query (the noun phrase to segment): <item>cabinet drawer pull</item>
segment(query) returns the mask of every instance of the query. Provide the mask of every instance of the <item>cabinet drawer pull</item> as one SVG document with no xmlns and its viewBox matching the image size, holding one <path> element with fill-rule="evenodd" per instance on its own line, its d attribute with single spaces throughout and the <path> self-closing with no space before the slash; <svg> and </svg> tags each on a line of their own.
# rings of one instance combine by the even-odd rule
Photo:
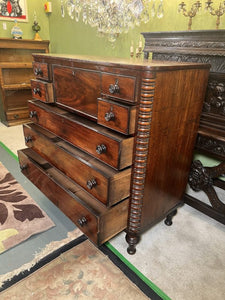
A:
<svg viewBox="0 0 225 300">
<path fill-rule="evenodd" d="M 41 96 L 41 92 L 40 88 L 36 87 L 38 88 L 34 88 L 33 91 L 33 92 L 36 96 L 37 93 L 40 97 Z"/>
<path fill-rule="evenodd" d="M 43 72 L 41 68 L 35 68 L 34 72 L 35 76 L 39 76 L 38 75 L 42 76 L 43 74 Z"/>
<path fill-rule="evenodd" d="M 28 165 L 26 164 L 22 164 L 24 165 L 20 165 L 20 167 L 21 171 L 22 171 L 28 168 Z"/>
<path fill-rule="evenodd" d="M 103 144 L 99 145 L 97 145 L 96 150 L 96 151 L 98 154 L 102 154 L 106 152 L 107 149 L 105 145 Z"/>
<path fill-rule="evenodd" d="M 30 111 L 29 115 L 31 119 L 32 118 L 35 116 L 36 117 L 37 116 L 37 112 L 35 111 Z"/>
<path fill-rule="evenodd" d="M 16 113 L 14 116 L 15 119 L 18 119 L 19 117 L 18 113 L 17 115 Z"/>
<path fill-rule="evenodd" d="M 97 185 L 97 183 L 95 179 L 94 178 L 92 179 L 87 181 L 87 188 L 91 190 L 91 189 Z"/>
<path fill-rule="evenodd" d="M 114 113 L 111 111 L 109 113 L 108 111 L 105 115 L 105 120 L 108 122 L 114 119 L 115 117 Z"/>
<path fill-rule="evenodd" d="M 116 79 L 115 82 L 115 84 L 110 84 L 109 88 L 109 92 L 112 94 L 119 93 L 120 89 L 119 85 L 118 84 L 118 79 Z"/>
<path fill-rule="evenodd" d="M 84 217 L 80 217 L 82 218 L 78 219 L 78 224 L 82 227 L 87 224 L 87 219 Z"/>
<path fill-rule="evenodd" d="M 25 139 L 25 143 L 31 142 L 32 141 L 32 137 L 30 136 L 26 136 Z"/>
</svg>

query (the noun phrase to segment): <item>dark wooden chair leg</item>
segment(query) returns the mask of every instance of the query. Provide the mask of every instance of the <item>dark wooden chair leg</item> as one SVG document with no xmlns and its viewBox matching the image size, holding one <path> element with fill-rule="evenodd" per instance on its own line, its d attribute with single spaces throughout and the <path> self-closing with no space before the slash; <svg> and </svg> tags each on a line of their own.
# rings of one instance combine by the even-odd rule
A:
<svg viewBox="0 0 225 300">
<path fill-rule="evenodd" d="M 168 214 L 164 222 L 167 226 L 171 226 L 172 224 L 172 219 L 177 213 L 177 209 L 174 210 L 170 213 Z"/>
</svg>

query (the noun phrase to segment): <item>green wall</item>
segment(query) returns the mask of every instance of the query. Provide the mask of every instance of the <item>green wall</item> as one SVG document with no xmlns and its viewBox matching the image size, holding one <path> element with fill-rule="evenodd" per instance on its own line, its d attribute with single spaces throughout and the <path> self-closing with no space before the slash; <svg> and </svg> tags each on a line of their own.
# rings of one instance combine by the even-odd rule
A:
<svg viewBox="0 0 225 300">
<path fill-rule="evenodd" d="M 27 0 L 28 22 L 18 22 L 19 27 L 22 29 L 23 33 L 23 39 L 33 39 L 34 35 L 34 32 L 32 31 L 32 27 L 34 20 L 34 12 L 36 12 L 38 22 L 41 27 L 41 31 L 39 33 L 42 39 L 44 40 L 48 40 L 50 39 L 49 30 L 49 16 L 45 13 L 44 8 L 44 4 L 47 0 Z M 0 20 L 0 37 L 8 38 L 12 38 L 11 31 L 11 30 L 14 25 L 13 19 L 12 21 L 10 21 Z M 3 24 L 5 22 L 7 27 L 7 31 L 3 29 Z"/>
<path fill-rule="evenodd" d="M 177 12 L 179 4 L 182 0 L 164 0 L 164 16 L 161 20 L 156 17 L 151 18 L 150 22 L 134 29 L 130 30 L 128 34 L 121 34 L 115 44 L 113 45 L 104 38 L 97 37 L 96 29 L 86 25 L 81 21 L 77 23 L 75 20 L 71 20 L 66 14 L 65 18 L 61 18 L 60 7 L 60 0 L 52 0 L 52 5 L 53 13 L 49 16 L 50 26 L 50 34 L 52 47 L 52 51 L 58 53 L 88 54 L 97 55 L 123 57 L 128 57 L 131 41 L 133 40 L 135 44 L 139 41 L 140 32 L 149 31 L 170 31 L 187 30 L 188 26 L 188 18 Z M 193 23 L 192 30 L 211 29 L 215 29 L 216 19 L 203 9 L 202 9 L 200 13 L 193 18 Z M 221 18 L 221 29 L 225 29 L 225 16 Z M 190 8 L 190 3 L 194 3 L 196 1 L 190 1 L 186 0 L 188 11 Z M 220 1 L 216 0 L 214 2 L 217 6 Z M 160 1 L 156 0 L 156 4 L 158 5 Z"/>
</svg>

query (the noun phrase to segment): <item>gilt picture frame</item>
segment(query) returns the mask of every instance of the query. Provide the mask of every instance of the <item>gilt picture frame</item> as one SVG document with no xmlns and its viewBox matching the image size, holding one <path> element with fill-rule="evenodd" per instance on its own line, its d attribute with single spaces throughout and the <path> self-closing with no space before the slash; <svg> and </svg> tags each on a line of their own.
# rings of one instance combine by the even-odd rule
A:
<svg viewBox="0 0 225 300">
<path fill-rule="evenodd" d="M 0 0 L 0 20 L 3 21 L 14 21 L 16 20 L 18 22 L 28 22 L 27 5 L 27 0 Z"/>
</svg>

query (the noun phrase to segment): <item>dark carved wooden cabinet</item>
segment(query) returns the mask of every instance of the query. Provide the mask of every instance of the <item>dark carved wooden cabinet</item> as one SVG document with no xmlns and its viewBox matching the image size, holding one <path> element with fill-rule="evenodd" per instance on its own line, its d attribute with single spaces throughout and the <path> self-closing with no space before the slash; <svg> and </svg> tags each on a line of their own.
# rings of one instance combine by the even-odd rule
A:
<svg viewBox="0 0 225 300">
<path fill-rule="evenodd" d="M 225 189 L 225 182 L 219 179 L 220 176 L 225 174 L 225 30 L 205 30 L 203 31 L 160 32 L 149 32 L 143 33 L 145 40 L 145 47 L 144 49 L 146 59 L 151 51 L 154 59 L 166 61 L 176 61 L 193 62 L 210 63 L 211 65 L 206 95 L 200 120 L 195 148 L 201 153 L 213 158 L 219 159 L 222 162 L 213 167 L 204 167 L 200 160 L 194 161 L 191 168 L 189 176 L 189 183 L 192 189 L 196 191 L 203 190 L 207 195 L 211 204 L 209 205 L 187 194 L 183 197 L 185 202 L 222 223 L 225 224 L 225 203 L 219 199 L 213 185 L 215 185 Z"/>
<path fill-rule="evenodd" d="M 29 101 L 30 118 L 32 122 L 24 126 L 24 136 L 28 148 L 18 151 L 21 171 L 82 230 L 96 245 L 100 245 L 121 231 L 126 230 L 126 238 L 129 244 L 128 252 L 133 254 L 141 233 L 148 228 L 168 215 L 168 223 L 177 206 L 181 204 L 187 182 L 197 130 L 208 78 L 209 65 L 189 63 L 136 62 L 116 59 L 110 60 L 80 56 L 41 55 L 36 53 L 33 64 L 36 78 L 33 82 L 33 100 Z"/>
</svg>

